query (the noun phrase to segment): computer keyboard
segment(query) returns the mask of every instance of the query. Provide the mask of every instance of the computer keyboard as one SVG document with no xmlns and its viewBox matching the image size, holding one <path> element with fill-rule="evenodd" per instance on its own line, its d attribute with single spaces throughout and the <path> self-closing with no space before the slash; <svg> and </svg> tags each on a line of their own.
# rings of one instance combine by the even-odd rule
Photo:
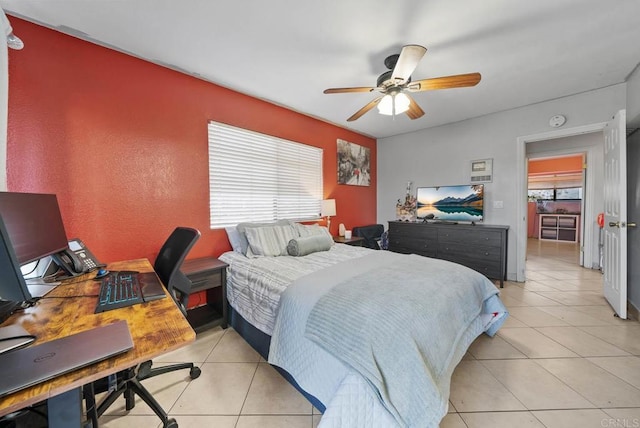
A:
<svg viewBox="0 0 640 428">
<path fill-rule="evenodd" d="M 114 272 L 101 279 L 101 286 L 97 305 L 95 311 L 97 313 L 129 306 L 141 303 L 144 301 L 138 280 L 138 276 L 137 272 Z"/>
</svg>

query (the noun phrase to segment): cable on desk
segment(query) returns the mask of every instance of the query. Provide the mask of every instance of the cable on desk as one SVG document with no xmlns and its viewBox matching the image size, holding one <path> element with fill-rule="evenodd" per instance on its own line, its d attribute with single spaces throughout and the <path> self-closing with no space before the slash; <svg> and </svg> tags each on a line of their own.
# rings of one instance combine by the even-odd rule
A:
<svg viewBox="0 0 640 428">
<path fill-rule="evenodd" d="M 28 272 L 23 272 L 23 276 L 26 276 L 31 274 L 36 271 L 38 266 L 41 262 L 42 259 L 40 259 L 35 262 L 32 262 L 33 268 Z"/>
</svg>

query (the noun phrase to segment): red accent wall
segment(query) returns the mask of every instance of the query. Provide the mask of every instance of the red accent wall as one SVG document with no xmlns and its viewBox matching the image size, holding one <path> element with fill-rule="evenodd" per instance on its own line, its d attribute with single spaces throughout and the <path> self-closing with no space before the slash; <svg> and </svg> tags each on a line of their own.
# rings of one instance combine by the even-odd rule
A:
<svg viewBox="0 0 640 428">
<path fill-rule="evenodd" d="M 338 224 L 342 222 L 348 227 L 376 223 L 376 147 L 373 139 L 292 111 L 73 37 L 12 17 L 11 24 L 26 46 L 22 51 L 9 51 L 9 101 L 7 170 L 9 191 L 57 193 L 68 237 L 80 237 L 102 262 L 146 257 L 153 261 L 161 245 L 172 230 L 179 225 L 197 227 L 203 235 L 188 257 L 216 256 L 230 248 L 225 231 L 209 229 L 207 122 L 212 120 L 324 148 L 324 198 L 336 198 L 337 216 L 332 217 L 332 233 L 337 234 Z M 338 185 L 336 169 L 336 138 L 344 139 L 371 148 L 371 187 Z"/>
</svg>

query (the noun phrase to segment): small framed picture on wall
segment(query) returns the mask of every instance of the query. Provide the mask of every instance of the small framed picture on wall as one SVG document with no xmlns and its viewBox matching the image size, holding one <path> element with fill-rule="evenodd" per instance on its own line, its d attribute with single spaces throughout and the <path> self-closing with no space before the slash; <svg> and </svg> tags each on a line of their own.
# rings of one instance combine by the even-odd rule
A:
<svg viewBox="0 0 640 428">
<path fill-rule="evenodd" d="M 337 168 L 338 184 L 362 186 L 370 186 L 371 179 L 370 174 L 370 149 L 366 147 L 343 140 L 337 139 Z"/>
</svg>

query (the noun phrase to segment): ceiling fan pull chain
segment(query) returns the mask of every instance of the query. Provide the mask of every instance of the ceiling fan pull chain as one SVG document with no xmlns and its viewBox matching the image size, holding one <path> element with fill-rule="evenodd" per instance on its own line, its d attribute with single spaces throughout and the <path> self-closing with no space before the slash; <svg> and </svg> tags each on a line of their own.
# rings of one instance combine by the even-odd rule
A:
<svg viewBox="0 0 640 428">
<path fill-rule="evenodd" d="M 392 120 L 395 120 L 396 112 L 396 95 L 394 92 L 392 95 Z"/>
</svg>

